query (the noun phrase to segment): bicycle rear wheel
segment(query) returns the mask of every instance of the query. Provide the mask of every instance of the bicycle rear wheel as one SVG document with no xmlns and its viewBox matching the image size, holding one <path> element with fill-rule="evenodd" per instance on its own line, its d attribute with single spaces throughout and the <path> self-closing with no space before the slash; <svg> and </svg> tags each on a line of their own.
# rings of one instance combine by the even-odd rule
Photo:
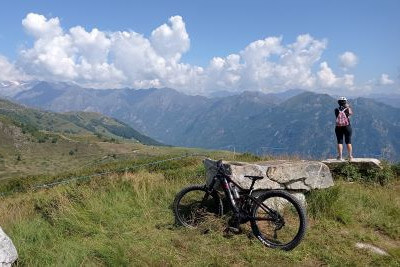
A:
<svg viewBox="0 0 400 267">
<path fill-rule="evenodd" d="M 295 197 L 287 192 L 280 190 L 272 190 L 267 192 L 266 192 L 257 198 L 259 203 L 254 203 L 251 214 L 252 214 L 251 224 L 253 233 L 264 245 L 273 248 L 277 248 L 285 250 L 290 250 L 296 247 L 301 241 L 304 236 L 306 227 L 306 217 L 304 209 Z"/>
<path fill-rule="evenodd" d="M 212 191 L 210 195 L 207 191 L 204 185 L 192 185 L 180 191 L 176 196 L 173 205 L 173 209 L 176 220 L 177 223 L 186 227 L 195 227 L 207 220 L 208 217 L 222 216 L 223 212 L 223 204 L 221 199 L 216 191 Z"/>
</svg>

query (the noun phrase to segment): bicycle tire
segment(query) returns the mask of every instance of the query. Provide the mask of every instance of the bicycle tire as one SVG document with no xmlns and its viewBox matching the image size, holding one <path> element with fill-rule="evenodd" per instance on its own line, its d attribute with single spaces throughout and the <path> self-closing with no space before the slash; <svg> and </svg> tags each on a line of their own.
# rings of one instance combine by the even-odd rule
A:
<svg viewBox="0 0 400 267">
<path fill-rule="evenodd" d="M 272 248 L 276 248 L 284 250 L 293 250 L 301 241 L 305 234 L 307 222 L 305 210 L 296 198 L 288 192 L 281 190 L 270 190 L 257 197 L 258 201 L 269 208 L 269 210 L 254 202 L 251 212 L 253 218 L 250 220 L 253 233 L 265 246 Z M 278 230 L 280 236 L 278 241 Z"/>
<path fill-rule="evenodd" d="M 203 200 L 203 199 L 207 192 L 205 185 L 192 185 L 185 188 L 178 192 L 174 200 L 173 205 L 173 210 L 175 217 L 176 223 L 183 226 L 191 228 L 198 226 L 207 216 L 222 216 L 223 212 L 223 204 L 221 199 L 216 191 L 212 191 L 209 195 L 207 199 Z"/>
</svg>

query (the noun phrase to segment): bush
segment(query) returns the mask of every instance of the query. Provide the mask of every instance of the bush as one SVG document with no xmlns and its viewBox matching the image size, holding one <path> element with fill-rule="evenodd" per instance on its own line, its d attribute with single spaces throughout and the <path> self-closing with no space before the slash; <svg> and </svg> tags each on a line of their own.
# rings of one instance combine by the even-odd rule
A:
<svg viewBox="0 0 400 267">
<path fill-rule="evenodd" d="M 393 170 L 393 175 L 397 177 L 395 178 L 400 178 L 400 162 L 396 163 L 391 166 L 392 172 Z"/>
<path fill-rule="evenodd" d="M 38 143 L 45 143 L 46 141 L 47 140 L 43 137 L 40 137 L 37 139 Z"/>
<path fill-rule="evenodd" d="M 345 163 L 342 167 L 338 168 L 335 170 L 335 174 L 342 178 L 343 180 L 348 181 L 360 181 L 362 176 L 361 175 L 358 168 L 353 165 L 349 163 Z"/>
<path fill-rule="evenodd" d="M 386 185 L 387 184 L 395 178 L 394 172 L 392 168 L 388 163 L 384 162 L 382 164 L 383 169 L 378 170 L 373 174 L 372 179 L 373 182 L 377 182 L 382 185 Z"/>
<path fill-rule="evenodd" d="M 346 163 L 342 166 L 334 170 L 334 175 L 346 181 L 355 181 L 371 183 L 377 183 L 383 186 L 387 184 L 394 179 L 396 170 L 391 165 L 386 162 L 381 162 L 382 169 L 369 169 L 365 170 L 357 168 L 356 166 L 350 163 Z"/>
</svg>

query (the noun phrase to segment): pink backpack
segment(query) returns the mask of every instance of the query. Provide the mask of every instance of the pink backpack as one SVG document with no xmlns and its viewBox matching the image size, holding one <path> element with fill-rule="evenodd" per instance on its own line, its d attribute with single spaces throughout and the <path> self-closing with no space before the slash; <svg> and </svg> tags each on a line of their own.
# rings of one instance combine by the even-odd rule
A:
<svg viewBox="0 0 400 267">
<path fill-rule="evenodd" d="M 339 113 L 336 119 L 336 126 L 346 126 L 350 124 L 349 121 L 348 117 L 346 116 L 345 111 L 346 110 L 348 109 L 346 107 L 344 110 L 340 111 L 339 109 Z"/>
</svg>

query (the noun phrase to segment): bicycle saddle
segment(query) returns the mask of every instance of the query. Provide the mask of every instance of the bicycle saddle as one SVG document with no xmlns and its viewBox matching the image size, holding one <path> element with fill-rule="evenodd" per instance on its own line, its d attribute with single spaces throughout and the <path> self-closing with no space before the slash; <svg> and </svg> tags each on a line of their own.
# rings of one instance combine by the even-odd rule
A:
<svg viewBox="0 0 400 267">
<path fill-rule="evenodd" d="M 263 176 L 258 176 L 248 175 L 243 176 L 245 177 L 255 181 L 258 180 L 260 180 L 264 178 Z"/>
</svg>

